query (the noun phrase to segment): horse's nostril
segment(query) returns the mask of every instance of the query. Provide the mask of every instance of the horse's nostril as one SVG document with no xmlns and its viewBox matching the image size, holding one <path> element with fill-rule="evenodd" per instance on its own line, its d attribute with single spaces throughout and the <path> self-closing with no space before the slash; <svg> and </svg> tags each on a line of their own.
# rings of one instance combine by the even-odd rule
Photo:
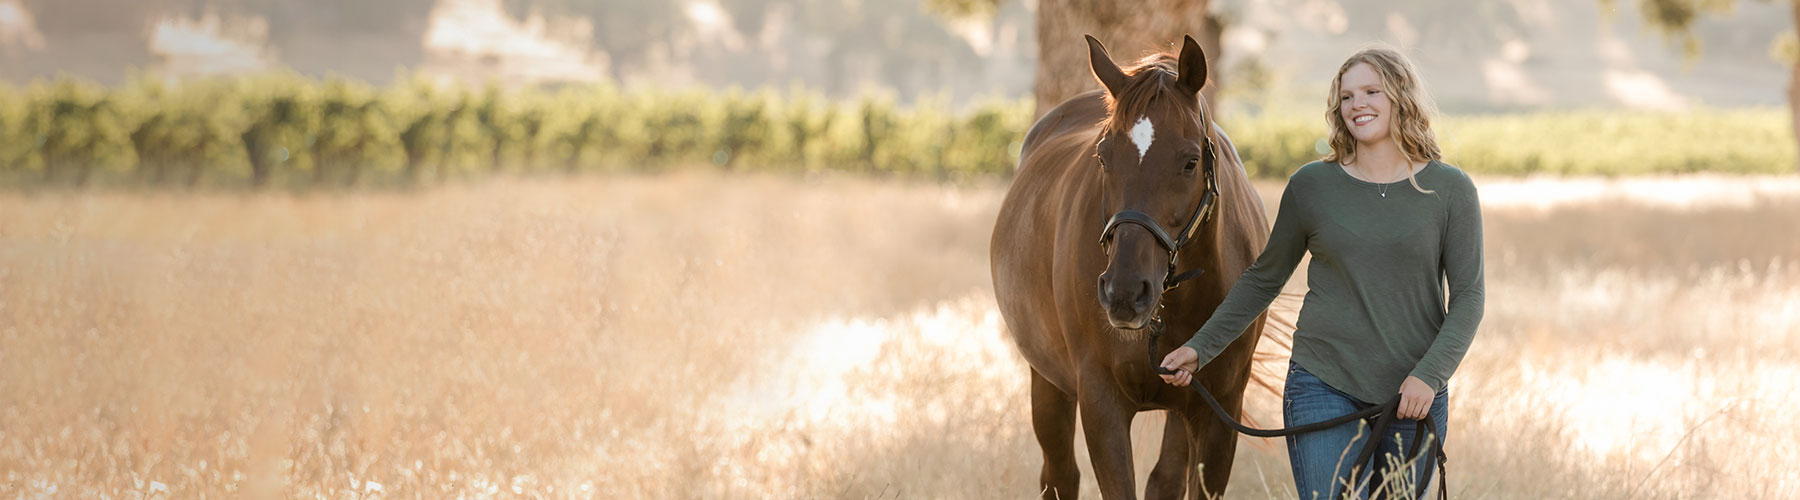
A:
<svg viewBox="0 0 1800 500">
<path fill-rule="evenodd" d="M 1148 313 L 1156 299 L 1155 289 L 1150 281 L 1141 279 L 1127 282 L 1133 285 L 1119 284 L 1104 273 L 1097 279 L 1098 297 L 1103 307 L 1118 318 L 1134 317 Z"/>
</svg>

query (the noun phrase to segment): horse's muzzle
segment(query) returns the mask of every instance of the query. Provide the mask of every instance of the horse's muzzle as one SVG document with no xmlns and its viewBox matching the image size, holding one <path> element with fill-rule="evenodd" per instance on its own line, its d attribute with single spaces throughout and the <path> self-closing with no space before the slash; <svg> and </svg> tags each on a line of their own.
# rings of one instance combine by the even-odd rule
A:
<svg viewBox="0 0 1800 500">
<path fill-rule="evenodd" d="M 1099 277 L 1098 293 L 1101 306 L 1105 309 L 1110 325 L 1116 328 L 1132 330 L 1141 329 L 1150 321 L 1160 298 L 1161 286 L 1154 286 L 1149 279 L 1114 279 L 1106 272 Z"/>
</svg>

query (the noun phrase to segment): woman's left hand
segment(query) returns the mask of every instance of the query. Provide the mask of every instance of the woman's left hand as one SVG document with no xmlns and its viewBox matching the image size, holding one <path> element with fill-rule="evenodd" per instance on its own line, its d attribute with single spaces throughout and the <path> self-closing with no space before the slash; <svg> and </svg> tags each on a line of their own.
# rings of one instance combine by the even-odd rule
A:
<svg viewBox="0 0 1800 500">
<path fill-rule="evenodd" d="M 1404 419 L 1421 420 L 1427 416 L 1434 400 L 1435 394 L 1425 382 L 1413 376 L 1407 376 L 1400 389 L 1401 400 L 1397 410 L 1397 416 Z"/>
</svg>

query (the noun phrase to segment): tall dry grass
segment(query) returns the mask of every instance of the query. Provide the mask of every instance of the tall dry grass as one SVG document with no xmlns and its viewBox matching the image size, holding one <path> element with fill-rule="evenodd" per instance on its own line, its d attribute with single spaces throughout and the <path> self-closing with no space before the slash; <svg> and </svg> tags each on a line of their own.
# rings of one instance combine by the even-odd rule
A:
<svg viewBox="0 0 1800 500">
<path fill-rule="evenodd" d="M 285 195 L 82 193 L 0 196 L 0 498 L 620 498 L 1014 498 L 1034 495 L 1039 457 L 1029 426 L 1024 368 L 1001 333 L 988 282 L 986 241 L 1003 188 L 679 174 L 547 182 L 499 182 L 416 193 Z M 1453 382 L 1450 485 L 1458 498 L 1779 498 L 1800 495 L 1797 477 L 1800 352 L 1800 196 L 1764 195 L 1749 203 L 1661 205 L 1624 196 L 1534 205 L 1498 195 L 1487 207 L 1489 306 L 1479 339 Z M 1283 446 L 1277 441 L 1246 440 L 1228 498 L 1292 496 Z M 1261 424 L 1279 423 L 1274 394 L 1257 393 L 1249 406 Z M 1146 413 L 1132 428 L 1141 438 L 1156 432 L 1159 416 Z M 1148 469 L 1155 446 L 1139 439 L 1139 469 Z M 1518 184 L 1489 184 L 1483 193 L 1517 191 Z"/>
</svg>

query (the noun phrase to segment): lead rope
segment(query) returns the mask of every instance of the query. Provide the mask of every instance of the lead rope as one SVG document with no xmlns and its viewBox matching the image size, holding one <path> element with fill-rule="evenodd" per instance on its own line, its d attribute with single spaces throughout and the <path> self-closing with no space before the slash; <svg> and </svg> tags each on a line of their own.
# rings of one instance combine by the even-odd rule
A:
<svg viewBox="0 0 1800 500">
<path fill-rule="evenodd" d="M 1397 419 L 1397 409 L 1401 397 L 1397 394 L 1387 402 L 1332 419 L 1298 426 L 1276 429 L 1260 429 L 1247 426 L 1233 418 L 1205 388 L 1196 380 L 1188 385 L 1203 398 L 1218 418 L 1239 433 L 1260 437 L 1281 437 L 1317 431 L 1376 416 L 1371 438 L 1366 441 L 1351 470 L 1351 477 L 1360 478 L 1363 472 L 1370 471 L 1381 436 L 1385 436 L 1393 421 Z M 1447 500 L 1447 474 L 1445 466 L 1446 456 L 1443 450 L 1441 436 L 1429 419 L 1421 419 L 1421 423 L 1427 434 L 1433 436 L 1429 458 L 1435 461 L 1439 480 L 1438 499 Z M 1152 320 L 1147 347 L 1148 359 L 1153 370 L 1159 374 L 1170 375 L 1176 372 L 1161 367 L 1156 350 L 1156 341 L 1164 329 L 1164 322 L 1159 317 Z M 1415 498 L 1426 498 L 1430 482 L 1428 477 L 1418 480 Z M 1415 439 L 1407 455 L 1424 459 L 1428 458 L 1420 454 L 1420 445 L 1426 439 Z"/>
</svg>

